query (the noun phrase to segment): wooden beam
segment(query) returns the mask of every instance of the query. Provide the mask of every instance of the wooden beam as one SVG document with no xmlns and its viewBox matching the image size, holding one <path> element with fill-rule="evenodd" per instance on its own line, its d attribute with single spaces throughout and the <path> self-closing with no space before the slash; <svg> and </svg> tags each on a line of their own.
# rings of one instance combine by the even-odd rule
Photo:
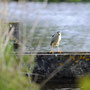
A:
<svg viewBox="0 0 90 90">
<path fill-rule="evenodd" d="M 67 86 L 65 87 L 69 86 L 70 88 L 72 83 L 73 86 L 72 87 L 75 87 L 77 83 L 77 79 L 80 78 L 81 78 L 86 75 L 89 74 L 90 74 L 90 52 L 64 52 L 60 53 L 54 52 L 56 53 L 52 54 L 48 52 L 46 54 L 46 52 L 44 53 L 43 51 L 42 55 L 40 51 L 36 56 L 35 60 L 36 64 L 36 66 L 35 66 L 32 74 L 34 75 L 31 75 L 32 79 L 32 81 L 33 81 L 40 84 L 41 86 L 46 87 L 50 86 L 51 84 L 51 88 L 53 84 L 58 87 L 59 85 L 59 87 L 62 86 L 60 87 Z"/>
</svg>

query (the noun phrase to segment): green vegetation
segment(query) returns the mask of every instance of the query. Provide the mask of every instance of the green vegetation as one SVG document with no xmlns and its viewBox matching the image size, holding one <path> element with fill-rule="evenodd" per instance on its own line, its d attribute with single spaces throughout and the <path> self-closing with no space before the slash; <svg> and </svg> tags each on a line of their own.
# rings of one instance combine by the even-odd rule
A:
<svg viewBox="0 0 90 90">
<path fill-rule="evenodd" d="M 48 0 L 48 2 L 90 2 L 90 0 Z M 42 2 L 46 0 L 28 0 L 28 1 L 39 1 L 39 2 Z M 19 1 L 19 0 L 13 0 L 13 1 Z M 11 0 L 12 1 L 12 0 Z"/>
<path fill-rule="evenodd" d="M 80 84 L 81 90 L 90 90 L 90 76 L 88 76 L 84 77 L 84 78 L 80 80 Z"/>
<path fill-rule="evenodd" d="M 82 0 L 48 0 L 48 2 L 80 2 Z M 36 0 L 39 1 L 43 2 L 45 0 Z"/>
<path fill-rule="evenodd" d="M 24 72 L 28 72 L 29 71 L 30 74 L 31 71 L 29 70 L 28 71 L 27 65 L 27 63 L 31 64 L 32 66 L 34 65 L 33 60 L 34 60 L 34 56 L 27 56 L 15 55 L 12 54 L 13 50 L 13 44 L 10 40 L 10 37 L 12 33 L 10 32 L 9 34 L 8 32 L 7 28 L 8 29 L 7 25 L 2 24 L 0 27 L 1 28 L 0 35 L 0 90 L 38 90 L 39 88 L 38 86 L 31 82 L 31 81 L 30 77 L 26 77 Z M 25 62 L 26 66 L 26 67 L 23 65 Z"/>
</svg>

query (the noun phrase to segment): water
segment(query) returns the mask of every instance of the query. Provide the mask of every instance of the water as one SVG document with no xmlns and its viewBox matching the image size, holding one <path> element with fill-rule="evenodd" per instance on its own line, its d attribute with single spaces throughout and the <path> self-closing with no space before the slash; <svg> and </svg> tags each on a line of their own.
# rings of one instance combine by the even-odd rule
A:
<svg viewBox="0 0 90 90">
<path fill-rule="evenodd" d="M 30 51 L 30 50 L 33 51 L 37 50 L 42 51 L 48 51 L 50 50 L 50 46 L 51 36 L 58 31 L 61 31 L 62 35 L 62 39 L 60 43 L 60 48 L 62 51 L 66 51 L 66 52 L 70 51 L 74 52 L 79 51 L 77 52 L 86 51 L 90 51 L 90 3 L 50 3 L 44 8 L 42 3 L 23 3 L 19 3 L 11 2 L 13 3 L 9 3 L 9 10 L 8 17 L 9 21 L 19 21 L 21 24 L 21 36 L 24 36 L 24 38 L 27 42 L 26 43 L 26 49 Z M 36 26 L 34 34 L 32 40 L 31 38 L 30 31 L 34 25 L 35 28 Z M 54 48 L 55 52 L 57 49 L 58 48 Z M 37 47 L 38 45 L 38 49 Z"/>
</svg>

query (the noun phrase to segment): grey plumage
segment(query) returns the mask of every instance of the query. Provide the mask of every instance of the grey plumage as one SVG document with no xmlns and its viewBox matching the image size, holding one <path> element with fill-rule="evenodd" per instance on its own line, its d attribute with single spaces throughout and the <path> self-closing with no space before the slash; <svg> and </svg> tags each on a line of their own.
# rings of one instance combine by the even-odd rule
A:
<svg viewBox="0 0 90 90">
<path fill-rule="evenodd" d="M 50 44 L 52 47 L 55 46 L 59 46 L 59 44 L 61 40 L 61 34 L 62 33 L 58 32 L 52 36 L 52 39 Z"/>
</svg>

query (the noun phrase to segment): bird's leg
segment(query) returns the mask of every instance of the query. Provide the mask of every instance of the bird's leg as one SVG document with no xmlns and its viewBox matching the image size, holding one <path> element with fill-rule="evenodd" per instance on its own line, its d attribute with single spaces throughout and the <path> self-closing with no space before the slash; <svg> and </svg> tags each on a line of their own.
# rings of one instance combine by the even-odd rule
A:
<svg viewBox="0 0 90 90">
<path fill-rule="evenodd" d="M 62 52 L 62 50 L 61 52 L 59 46 L 57 46 L 58 51 L 56 52 L 61 53 Z"/>
<path fill-rule="evenodd" d="M 53 44 L 51 47 L 50 53 L 54 53 L 53 48 Z"/>
</svg>

